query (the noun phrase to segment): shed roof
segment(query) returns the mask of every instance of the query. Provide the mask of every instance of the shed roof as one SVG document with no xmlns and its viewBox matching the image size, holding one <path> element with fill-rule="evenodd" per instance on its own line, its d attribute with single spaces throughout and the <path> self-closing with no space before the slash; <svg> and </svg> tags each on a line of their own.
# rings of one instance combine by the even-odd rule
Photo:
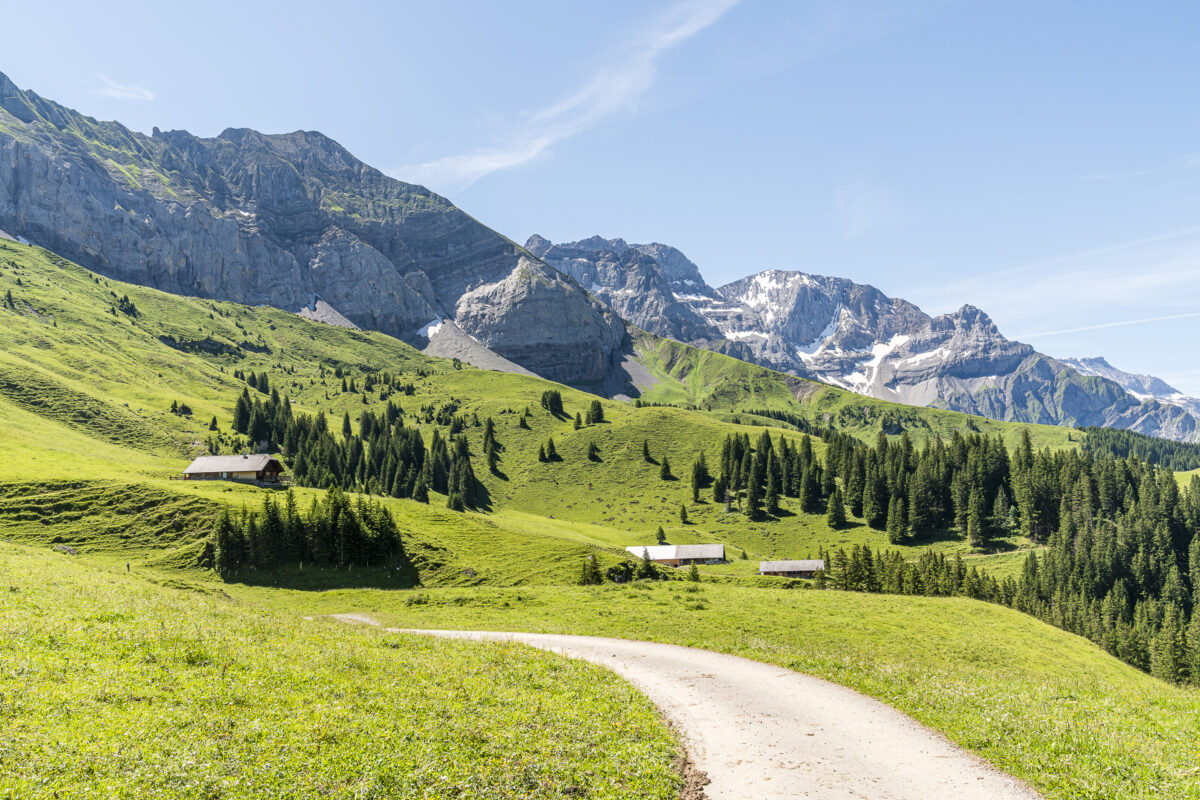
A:
<svg viewBox="0 0 1200 800">
<path fill-rule="evenodd" d="M 267 469 L 273 462 L 277 468 L 282 469 L 282 465 L 272 456 L 265 454 L 247 455 L 204 456 L 196 458 L 184 471 L 185 474 L 206 473 L 243 472 L 257 472 Z"/>
<path fill-rule="evenodd" d="M 699 545 L 661 545 L 633 546 L 627 547 L 626 551 L 639 558 L 646 552 L 652 561 L 725 559 L 725 546 L 721 544 L 701 544 Z"/>
<path fill-rule="evenodd" d="M 772 572 L 810 572 L 821 571 L 825 569 L 825 561 L 820 559 L 812 559 L 810 560 L 795 560 L 761 561 L 759 567 L 759 573 Z"/>
</svg>

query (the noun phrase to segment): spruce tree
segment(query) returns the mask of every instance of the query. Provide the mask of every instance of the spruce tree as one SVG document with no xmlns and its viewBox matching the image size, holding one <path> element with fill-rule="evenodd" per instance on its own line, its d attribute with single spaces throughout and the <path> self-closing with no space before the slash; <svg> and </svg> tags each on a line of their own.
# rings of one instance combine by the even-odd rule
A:
<svg viewBox="0 0 1200 800">
<path fill-rule="evenodd" d="M 348 411 L 344 415 L 342 426 L 342 434 L 344 439 L 349 440 L 353 435 L 353 430 L 351 421 Z"/>
<path fill-rule="evenodd" d="M 835 530 L 840 529 L 846 525 L 846 519 L 843 495 L 840 487 L 835 484 L 833 491 L 828 500 L 828 507 L 826 520 L 828 525 Z"/>
<path fill-rule="evenodd" d="M 643 441 L 642 456 L 644 461 L 648 463 L 655 463 L 651 456 L 650 451 L 648 445 L 648 440 L 644 439 Z"/>
<path fill-rule="evenodd" d="M 664 455 L 661 462 L 660 469 L 660 479 L 665 480 L 672 480 L 673 476 L 671 472 L 668 458 Z"/>
<path fill-rule="evenodd" d="M 236 433 L 244 434 L 248 432 L 251 412 L 251 404 L 247 390 L 243 388 L 243 392 L 236 403 L 233 418 L 233 428 Z"/>
<path fill-rule="evenodd" d="M 657 579 L 658 573 L 656 566 L 650 558 L 647 549 L 643 549 L 642 557 L 635 573 L 635 577 L 641 579 Z"/>
<path fill-rule="evenodd" d="M 539 449 L 537 458 L 539 462 L 544 463 L 548 460 L 547 459 L 544 445 L 539 445 Z"/>
<path fill-rule="evenodd" d="M 580 585 L 601 585 L 604 579 L 594 555 L 585 557 L 582 567 L 579 582 Z"/>
<path fill-rule="evenodd" d="M 695 564 L 692 564 L 689 570 L 688 575 L 688 580 L 692 582 L 701 582 L 701 577 L 698 568 Z"/>
<path fill-rule="evenodd" d="M 685 525 L 689 524 L 687 510 L 685 505 L 681 504 L 680 507 L 680 519 L 682 524 Z"/>
<path fill-rule="evenodd" d="M 973 487 L 970 492 L 968 503 L 967 524 L 967 538 L 969 545 L 973 548 L 981 548 L 984 542 L 983 523 L 983 508 L 982 493 L 979 487 Z"/>
<path fill-rule="evenodd" d="M 579 413 L 577 412 L 574 418 L 573 427 L 574 430 L 579 430 L 582 426 L 582 421 Z"/>
<path fill-rule="evenodd" d="M 904 500 L 898 495 L 892 497 L 889 503 L 886 524 L 886 530 L 889 542 L 893 544 L 902 544 L 906 538 L 906 523 L 904 517 Z"/>
<path fill-rule="evenodd" d="M 768 470 L 765 500 L 766 504 L 766 513 L 770 516 L 778 516 L 780 509 L 780 496 L 778 483 L 774 472 Z"/>
<path fill-rule="evenodd" d="M 604 422 L 604 417 L 603 406 L 599 400 L 593 400 L 590 405 L 588 411 L 587 420 L 589 425 L 594 424 L 598 424 Z"/>
<path fill-rule="evenodd" d="M 713 489 L 713 498 L 715 503 L 724 503 L 728 504 L 728 492 L 724 475 L 722 475 L 714 482 Z"/>
<path fill-rule="evenodd" d="M 746 493 L 746 502 L 742 512 L 752 520 L 757 519 L 761 516 L 762 510 L 762 496 L 758 482 L 754 480 L 750 480 L 747 486 Z"/>
<path fill-rule="evenodd" d="M 547 440 L 545 451 L 545 461 L 557 461 L 559 458 L 552 437 Z"/>
<path fill-rule="evenodd" d="M 594 462 L 599 462 L 600 460 L 599 450 L 597 446 L 594 442 L 589 442 L 587 452 L 587 458 Z"/>
<path fill-rule="evenodd" d="M 658 526 L 655 534 L 656 538 L 656 543 L 661 545 L 666 543 L 666 539 L 665 532 L 661 525 Z"/>
</svg>

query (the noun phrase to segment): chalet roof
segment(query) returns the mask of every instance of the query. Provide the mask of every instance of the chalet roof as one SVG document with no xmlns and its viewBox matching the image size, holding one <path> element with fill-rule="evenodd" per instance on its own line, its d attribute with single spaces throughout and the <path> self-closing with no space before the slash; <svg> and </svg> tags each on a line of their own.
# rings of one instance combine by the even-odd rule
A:
<svg viewBox="0 0 1200 800">
<path fill-rule="evenodd" d="M 272 456 L 265 454 L 247 455 L 203 456 L 197 458 L 184 470 L 184 474 L 238 472 L 258 472 L 266 469 L 274 463 L 275 468 L 282 470 L 282 465 Z"/>
<path fill-rule="evenodd" d="M 826 568 L 824 560 L 817 559 L 809 560 L 795 560 L 761 561 L 759 567 L 759 573 L 774 572 L 809 572 L 822 571 Z"/>
<path fill-rule="evenodd" d="M 647 551 L 652 561 L 686 560 L 716 560 L 725 558 L 725 549 L 723 544 L 701 544 L 699 545 L 668 545 L 634 546 L 627 547 L 626 551 L 638 558 L 642 557 L 643 551 Z"/>
</svg>

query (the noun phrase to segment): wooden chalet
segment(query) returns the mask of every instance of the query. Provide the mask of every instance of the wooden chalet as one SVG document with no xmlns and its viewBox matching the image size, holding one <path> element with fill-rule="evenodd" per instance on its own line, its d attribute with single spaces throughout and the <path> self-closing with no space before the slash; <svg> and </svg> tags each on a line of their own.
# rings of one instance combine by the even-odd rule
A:
<svg viewBox="0 0 1200 800">
<path fill-rule="evenodd" d="M 183 476 L 184 480 L 224 480 L 269 485 L 281 483 L 281 477 L 284 471 L 282 463 L 273 457 L 265 454 L 247 455 L 204 456 L 195 459 L 185 470 Z"/>
<path fill-rule="evenodd" d="M 643 557 L 644 552 L 648 554 L 650 560 L 657 564 L 676 567 L 694 564 L 720 564 L 726 561 L 724 544 L 703 544 L 701 545 L 668 545 L 634 546 L 627 547 L 626 551 L 639 559 Z"/>
<path fill-rule="evenodd" d="M 825 562 L 821 559 L 811 559 L 809 560 L 796 560 L 762 561 L 759 566 L 759 574 L 795 578 L 814 578 L 817 572 L 825 571 Z"/>
</svg>

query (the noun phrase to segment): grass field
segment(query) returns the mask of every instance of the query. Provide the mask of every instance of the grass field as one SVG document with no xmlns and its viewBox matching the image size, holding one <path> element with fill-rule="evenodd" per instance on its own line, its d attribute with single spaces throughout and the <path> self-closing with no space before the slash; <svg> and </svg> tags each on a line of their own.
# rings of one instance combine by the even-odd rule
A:
<svg viewBox="0 0 1200 800">
<path fill-rule="evenodd" d="M 231 600 L 216 585 L 168 579 L 156 584 L 133 575 L 96 568 L 67 555 L 0 544 L 0 792 L 3 797 L 241 798 L 286 797 L 672 798 L 677 796 L 676 742 L 647 700 L 608 671 L 520 646 L 478 645 L 381 634 L 328 621 L 308 621 Z"/>
<path fill-rule="evenodd" d="M 1039 787 L 1050 798 L 1200 798 L 1195 764 L 1200 694 L 1159 684 L 1080 639 L 1003 608 L 967 601 L 781 590 L 788 582 L 755 576 L 758 559 L 814 556 L 818 547 L 886 546 L 885 535 L 854 520 L 840 531 L 789 506 L 775 519 L 754 522 L 705 498 L 693 503 L 687 477 L 697 454 L 716 465 L 722 440 L 730 433 L 803 437 L 791 426 L 748 413 L 756 408 L 784 411 L 869 438 L 900 425 L 918 441 L 964 429 L 1017 439 L 1027 427 L 1038 447 L 1074 448 L 1082 434 L 1062 428 L 1024 426 L 884 403 L 650 336 L 636 338 L 642 360 L 659 379 L 645 399 L 682 407 L 643 407 L 602 399 L 605 422 L 574 428 L 593 395 L 528 377 L 484 371 L 428 357 L 387 336 L 320 325 L 278 310 L 183 298 L 107 280 L 37 249 L 0 240 L 0 297 L 15 297 L 0 313 L 0 539 L 0 715 L 16 734 L 0 738 L 0 796 L 306 796 L 669 797 L 676 790 L 674 741 L 642 699 L 606 673 L 517 648 L 430 642 L 333 624 L 325 614 L 358 610 L 399 625 L 534 630 L 626 636 L 709 647 L 817 674 L 877 696 Z M 447 511 L 444 501 L 385 500 L 402 533 L 406 555 L 396 563 L 352 570 L 293 565 L 220 579 L 196 565 L 205 538 L 222 508 L 258 507 L 268 489 L 173 479 L 211 436 L 231 437 L 232 409 L 245 384 L 233 371 L 264 373 L 299 412 L 328 414 L 333 428 L 383 404 L 377 393 L 343 388 L 335 369 L 358 383 L 385 370 L 412 384 L 412 394 L 394 396 L 428 441 L 436 425 L 420 420 L 422 408 L 454 402 L 460 415 L 494 419 L 502 453 L 497 475 L 475 466 L 492 502 L 487 513 Z M 571 586 L 586 556 L 614 564 L 628 545 L 650 544 L 659 525 L 671 543 L 723 542 L 733 562 L 701 569 L 706 581 L 591 589 Z M 1011 536 L 970 554 L 958 533 L 947 532 L 904 548 L 956 552 L 1001 577 L 1018 571 L 1030 543 Z M 568 418 L 553 418 L 538 402 L 547 387 L 561 390 Z M 539 464 L 535 452 L 552 436 L 562 461 Z M 466 427 L 474 452 L 481 452 L 482 427 Z M 191 416 L 170 413 L 171 402 L 189 405 Z M 288 769 L 300 775 L 297 787 L 283 788 Z M 318 492 L 296 488 L 302 508 Z M 659 476 L 664 457 L 677 480 Z"/>
<path fill-rule="evenodd" d="M 1200 477 L 1200 469 L 1184 472 L 1176 472 L 1176 479 L 1181 487 L 1185 487 L 1189 485 L 1194 478 Z"/>
<path fill-rule="evenodd" d="M 1200 722 L 1200 692 L 1168 686 L 1116 660 L 1085 640 L 1008 609 L 972 600 L 878 596 L 835 592 L 767 590 L 710 584 L 670 583 L 599 587 L 550 587 L 392 592 L 356 590 L 304 593 L 231 586 L 233 595 L 297 615 L 361 612 L 391 626 L 580 633 L 652 640 L 733 653 L 816 675 L 870 694 L 905 712 L 1038 788 L 1049 800 L 1200 797 L 1200 776 L 1195 767 L 1197 732 Z"/>
</svg>

